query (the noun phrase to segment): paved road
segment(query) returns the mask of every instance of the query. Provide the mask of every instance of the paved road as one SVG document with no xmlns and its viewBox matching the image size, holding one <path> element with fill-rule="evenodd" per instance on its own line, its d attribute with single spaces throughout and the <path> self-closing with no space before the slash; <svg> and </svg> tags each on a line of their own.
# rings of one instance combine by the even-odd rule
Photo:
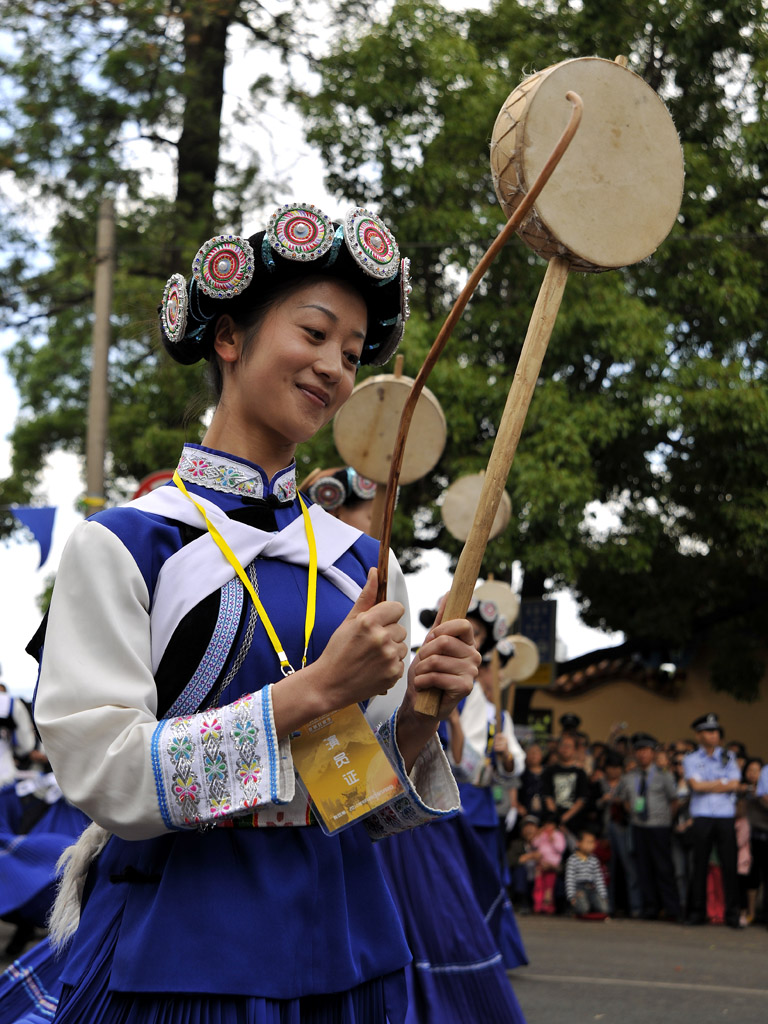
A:
<svg viewBox="0 0 768 1024">
<path fill-rule="evenodd" d="M 531 965 L 510 972 L 511 981 L 529 1024 L 674 1024 L 724 1024 L 768 1024 L 768 928 L 754 927 L 741 931 L 713 926 L 694 928 L 637 921 L 581 922 L 565 918 L 522 917 L 519 922 Z M 0 970 L 8 964 L 1 952 L 12 932 L 9 926 L 0 921 Z M 507 1024 L 503 1021 L 486 1021 L 482 1024 Z"/>
<path fill-rule="evenodd" d="M 529 1024 L 586 1024 L 600 1020 L 604 1024 L 666 1024 L 678 1021 L 689 1024 L 721 1024 L 730 1020 L 739 1024 L 768 1024 L 768 929 L 760 925 L 739 931 L 720 926 L 685 927 L 677 925 L 619 919 L 605 922 L 587 922 L 564 918 L 523 917 L 518 920 L 531 964 L 510 972 L 511 981 Z"/>
</svg>

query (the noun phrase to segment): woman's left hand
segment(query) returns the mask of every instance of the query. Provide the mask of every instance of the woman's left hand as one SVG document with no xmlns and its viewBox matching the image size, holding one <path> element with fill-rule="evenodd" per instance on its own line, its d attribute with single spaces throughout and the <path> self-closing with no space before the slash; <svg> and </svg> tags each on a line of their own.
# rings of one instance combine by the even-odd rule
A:
<svg viewBox="0 0 768 1024">
<path fill-rule="evenodd" d="M 461 700 L 467 697 L 471 691 L 481 663 L 481 658 L 474 644 L 472 626 L 467 619 L 454 619 L 433 627 L 411 663 L 408 673 L 408 689 L 403 705 L 404 710 L 410 698 L 412 702 L 419 690 L 436 689 L 442 691 L 437 719 L 447 719 Z"/>
<path fill-rule="evenodd" d="M 497 754 L 506 755 L 509 751 L 509 744 L 506 737 L 502 733 L 498 732 L 494 735 L 493 744 L 493 749 Z"/>
<path fill-rule="evenodd" d="M 433 626 L 409 667 L 407 690 L 398 714 L 397 725 L 397 743 L 409 769 L 421 749 L 435 733 L 439 719 L 448 719 L 460 701 L 468 696 L 472 689 L 482 659 L 474 646 L 472 626 L 467 619 L 455 619 Z M 414 704 L 417 692 L 434 688 L 442 692 L 437 717 L 433 718 L 416 711 Z"/>
</svg>

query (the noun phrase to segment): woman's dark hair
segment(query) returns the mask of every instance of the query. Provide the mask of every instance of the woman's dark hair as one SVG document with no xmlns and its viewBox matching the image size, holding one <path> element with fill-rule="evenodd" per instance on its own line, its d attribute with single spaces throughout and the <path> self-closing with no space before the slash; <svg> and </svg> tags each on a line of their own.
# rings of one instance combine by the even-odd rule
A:
<svg viewBox="0 0 768 1024">
<path fill-rule="evenodd" d="M 754 757 L 748 757 L 745 763 L 742 773 L 742 782 L 747 782 L 747 770 L 753 763 L 757 763 L 762 769 L 764 763 L 761 757 L 752 756 Z"/>
</svg>

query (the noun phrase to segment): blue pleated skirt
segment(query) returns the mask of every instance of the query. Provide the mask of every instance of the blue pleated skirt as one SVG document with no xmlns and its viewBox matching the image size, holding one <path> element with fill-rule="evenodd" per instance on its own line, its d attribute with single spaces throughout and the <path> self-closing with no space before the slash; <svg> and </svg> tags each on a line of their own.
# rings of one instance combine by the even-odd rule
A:
<svg viewBox="0 0 768 1024">
<path fill-rule="evenodd" d="M 273 999 L 249 996 L 205 995 L 199 994 L 125 993 L 110 991 L 111 968 L 121 921 L 118 915 L 106 933 L 103 943 L 77 986 L 63 985 L 55 1020 L 56 1024 L 82 1024 L 87 1021 L 102 1024 L 405 1024 L 407 990 L 402 970 L 365 983 L 345 992 L 306 996 L 295 999 Z M 184 950 L 179 948 L 179 972 L 183 972 Z"/>
<path fill-rule="evenodd" d="M 16 960 L 0 975 L 0 1024 L 49 1024 L 54 1019 L 60 990 L 59 977 L 60 966 L 46 938 Z"/>
<path fill-rule="evenodd" d="M 406 1024 L 487 1024 L 498 1021 L 507 1024 L 525 1024 L 524 1017 L 507 974 L 496 931 L 503 917 L 495 885 L 484 878 L 481 888 L 483 902 L 478 899 L 472 872 L 485 863 L 485 853 L 459 816 L 386 839 L 375 846 L 379 860 L 390 887 L 414 960 L 406 969 L 409 1000 Z M 474 862 L 470 869 L 465 850 L 473 852 Z"/>
<path fill-rule="evenodd" d="M 472 885 L 489 926 L 499 948 L 506 968 L 513 969 L 529 963 L 508 890 L 508 870 L 502 864 L 499 846 L 499 831 L 496 826 L 488 827 L 470 825 L 462 815 L 452 820 L 452 826 L 458 834 Z"/>
<path fill-rule="evenodd" d="M 5 809 L 3 817 L 8 831 L 0 830 L 0 875 L 2 882 L 0 889 L 0 916 L 24 920 L 40 927 L 45 926 L 55 895 L 57 862 L 62 853 L 80 834 L 90 821 L 84 814 L 62 799 L 53 804 L 26 834 L 18 835 L 12 829 L 18 826 L 23 807 L 14 794 L 10 795 L 4 792 L 2 803 Z"/>
</svg>

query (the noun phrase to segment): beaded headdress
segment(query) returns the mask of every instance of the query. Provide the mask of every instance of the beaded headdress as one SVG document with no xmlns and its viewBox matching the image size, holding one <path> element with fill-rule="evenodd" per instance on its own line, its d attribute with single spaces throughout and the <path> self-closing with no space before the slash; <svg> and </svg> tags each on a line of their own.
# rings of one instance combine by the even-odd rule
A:
<svg viewBox="0 0 768 1024">
<path fill-rule="evenodd" d="M 189 281 L 181 274 L 173 274 L 166 283 L 159 312 L 162 340 L 171 357 L 186 365 L 211 356 L 216 321 L 222 313 L 244 314 L 279 288 L 315 273 L 346 280 L 359 291 L 367 305 L 369 322 L 360 362 L 364 364 L 382 365 L 395 353 L 409 315 L 409 260 L 401 255 L 392 233 L 375 213 L 356 207 L 348 211 L 342 223 L 335 223 L 313 204 L 289 203 L 277 209 L 270 218 L 266 230 L 246 238 L 235 235 L 218 235 L 204 242 L 195 256 Z"/>
<path fill-rule="evenodd" d="M 376 483 L 361 476 L 351 467 L 347 466 L 335 471 L 322 473 L 305 486 L 307 495 L 311 500 L 329 512 L 346 505 L 353 505 L 360 501 L 374 499 L 376 491 Z"/>
<path fill-rule="evenodd" d="M 503 665 L 514 653 L 514 644 L 507 639 L 510 625 L 495 601 L 488 599 L 483 599 L 473 596 L 466 613 L 467 618 L 474 618 L 483 623 L 487 628 L 487 634 L 478 651 L 483 657 L 484 662 L 496 647 L 498 651 Z M 430 628 L 436 618 L 437 610 L 424 609 L 420 614 L 419 619 L 423 626 Z"/>
</svg>

